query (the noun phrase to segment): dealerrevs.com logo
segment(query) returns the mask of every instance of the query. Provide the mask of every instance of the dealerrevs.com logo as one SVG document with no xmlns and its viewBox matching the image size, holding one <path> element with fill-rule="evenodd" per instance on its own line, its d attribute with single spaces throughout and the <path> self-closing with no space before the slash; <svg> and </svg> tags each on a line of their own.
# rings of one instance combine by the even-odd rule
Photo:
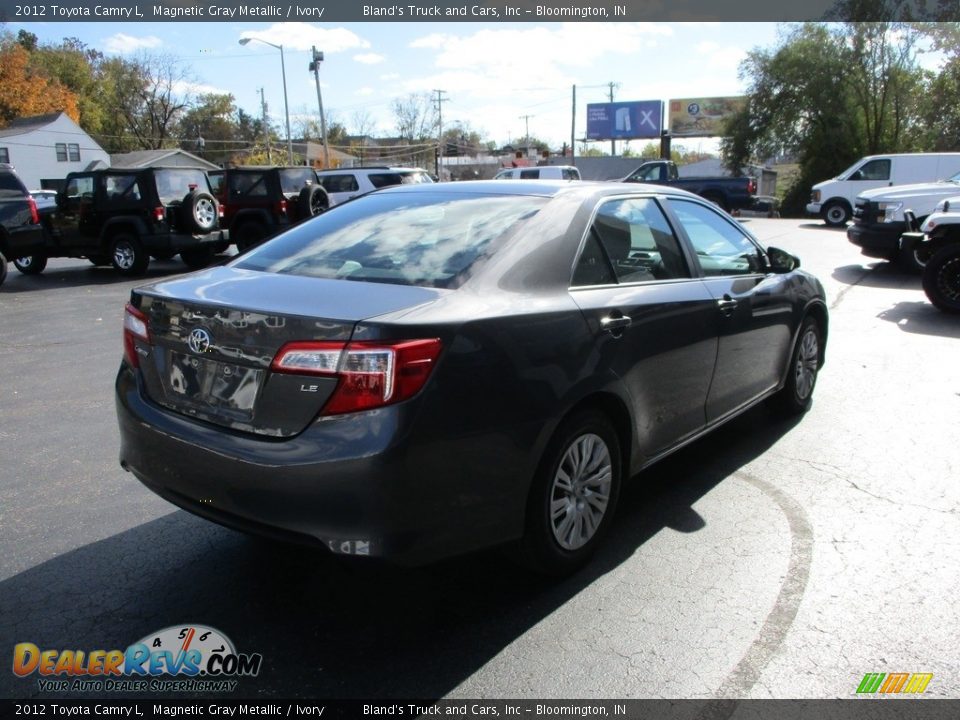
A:
<svg viewBox="0 0 960 720">
<path fill-rule="evenodd" d="M 238 653 L 228 637 L 216 629 L 196 624 L 169 627 L 145 637 L 122 650 L 99 650 L 43 649 L 28 641 L 14 646 L 13 673 L 26 679 L 36 673 L 39 691 L 195 692 L 200 691 L 229 692 L 236 689 L 239 677 L 254 677 L 260 672 L 263 655 Z"/>
<path fill-rule="evenodd" d="M 933 677 L 933 673 L 866 673 L 856 691 L 857 695 L 918 695 L 924 693 Z"/>
</svg>

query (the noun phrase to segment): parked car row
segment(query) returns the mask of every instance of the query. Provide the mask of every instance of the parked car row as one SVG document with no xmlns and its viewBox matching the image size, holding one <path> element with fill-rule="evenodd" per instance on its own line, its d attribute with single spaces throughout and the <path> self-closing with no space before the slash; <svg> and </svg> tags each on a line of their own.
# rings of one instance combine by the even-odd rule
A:
<svg viewBox="0 0 960 720">
<path fill-rule="evenodd" d="M 6 258 L 22 273 L 30 275 L 42 273 L 50 257 L 86 258 L 95 265 L 112 265 L 121 275 L 138 276 L 145 273 L 152 259 L 166 260 L 178 255 L 190 269 L 204 268 L 233 242 L 242 253 L 285 229 L 315 216 L 352 197 L 390 185 L 433 182 L 423 169 L 378 167 L 317 171 L 308 167 L 240 167 L 210 172 L 190 167 L 155 167 L 139 169 L 109 169 L 68 174 L 61 193 L 45 190 L 28 192 L 11 166 L 0 166 L 0 253 L 3 257 L 0 282 L 6 277 Z"/>
</svg>

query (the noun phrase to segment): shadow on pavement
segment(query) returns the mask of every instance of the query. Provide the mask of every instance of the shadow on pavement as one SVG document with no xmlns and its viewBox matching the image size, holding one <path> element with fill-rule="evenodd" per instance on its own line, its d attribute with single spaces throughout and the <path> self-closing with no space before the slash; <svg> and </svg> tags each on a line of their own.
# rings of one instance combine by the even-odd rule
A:
<svg viewBox="0 0 960 720">
<path fill-rule="evenodd" d="M 914 273 L 909 273 L 901 269 L 893 263 L 884 261 L 878 261 L 869 265 L 849 265 L 836 268 L 831 274 L 834 280 L 850 285 L 888 289 L 907 289 L 922 290 L 920 274 Z"/>
<path fill-rule="evenodd" d="M 6 653 L 18 642 L 32 642 L 44 649 L 121 649 L 152 632 L 174 624 L 197 623 L 216 627 L 232 639 L 239 652 L 261 652 L 265 661 L 259 677 L 240 680 L 239 697 L 405 698 L 443 697 L 522 635 L 599 578 L 627 561 L 637 549 L 666 527 L 692 534 L 706 525 L 691 506 L 739 468 L 766 451 L 796 423 L 776 420 L 761 406 L 650 469 L 625 487 L 616 519 L 606 542 L 588 567 L 564 581 L 537 577 L 514 566 L 501 550 L 485 552 L 416 569 L 402 569 L 376 563 L 339 559 L 308 549 L 247 538 L 179 511 L 42 563 L 0 583 L 0 633 Z M 36 675 L 23 679 L 0 672 L 0 697 L 37 696 Z"/>
<path fill-rule="evenodd" d="M 819 230 L 837 233 L 845 233 L 847 229 L 847 225 L 836 227 L 827 225 L 823 222 L 810 222 L 808 223 L 803 223 L 798 226 L 799 228 L 813 230 Z"/>
<path fill-rule="evenodd" d="M 940 311 L 928 302 L 919 301 L 915 302 L 904 302 L 898 303 L 889 309 L 880 313 L 877 317 L 883 320 L 894 323 L 903 331 L 916 334 L 933 335 L 960 339 L 960 318 Z"/>
</svg>

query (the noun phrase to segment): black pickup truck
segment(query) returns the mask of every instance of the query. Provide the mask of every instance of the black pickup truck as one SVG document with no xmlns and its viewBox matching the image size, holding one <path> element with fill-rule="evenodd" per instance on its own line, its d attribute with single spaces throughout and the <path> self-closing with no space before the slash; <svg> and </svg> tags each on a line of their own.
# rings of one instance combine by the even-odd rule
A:
<svg viewBox="0 0 960 720">
<path fill-rule="evenodd" d="M 621 181 L 629 182 L 668 185 L 692 192 L 701 196 L 728 212 L 751 208 L 756 202 L 757 181 L 752 177 L 679 177 L 677 166 L 674 162 L 665 160 L 646 161 Z"/>
</svg>

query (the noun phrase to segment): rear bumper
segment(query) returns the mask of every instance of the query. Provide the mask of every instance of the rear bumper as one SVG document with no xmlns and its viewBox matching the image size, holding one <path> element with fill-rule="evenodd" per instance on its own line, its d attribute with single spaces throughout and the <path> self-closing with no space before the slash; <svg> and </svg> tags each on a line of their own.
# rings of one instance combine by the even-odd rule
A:
<svg viewBox="0 0 960 720">
<path fill-rule="evenodd" d="M 41 252 L 45 249 L 45 235 L 40 224 L 7 228 L 6 243 L 0 243 L 0 251 L 11 260 L 17 258 Z"/>
<path fill-rule="evenodd" d="M 116 402 L 121 440 L 120 463 L 152 491 L 187 511 L 223 525 L 248 532 L 325 547 L 334 553 L 383 557 L 402 564 L 419 564 L 510 540 L 522 532 L 526 485 L 518 482 L 516 507 L 507 507 L 502 497 L 484 495 L 490 484 L 475 483 L 474 472 L 454 459 L 463 454 L 443 440 L 419 441 L 411 438 L 411 403 L 314 421 L 301 435 L 288 439 L 262 438 L 203 423 L 160 408 L 144 398 L 133 372 L 124 364 L 116 380 Z M 500 480 L 513 481 L 512 472 L 490 461 Z"/>
<path fill-rule="evenodd" d="M 896 256 L 899 250 L 899 239 L 906 230 L 906 224 L 902 222 L 895 222 L 876 224 L 867 224 L 860 222 L 855 222 L 847 228 L 847 236 L 849 241 L 860 248 L 863 255 L 876 258 L 890 259 Z"/>
</svg>

